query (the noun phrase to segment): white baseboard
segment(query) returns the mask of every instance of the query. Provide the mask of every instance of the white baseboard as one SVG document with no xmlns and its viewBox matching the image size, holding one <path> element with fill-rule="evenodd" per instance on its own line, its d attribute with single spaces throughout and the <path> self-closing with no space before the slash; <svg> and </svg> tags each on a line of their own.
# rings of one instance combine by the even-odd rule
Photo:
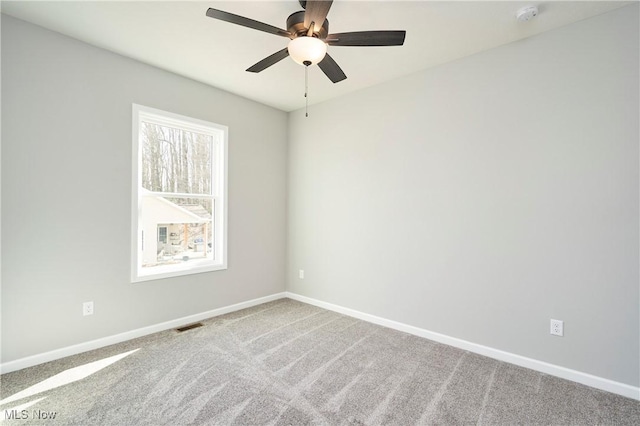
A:
<svg viewBox="0 0 640 426">
<path fill-rule="evenodd" d="M 636 387 L 604 378 L 515 354 L 452 337 L 376 316 L 293 293 L 285 292 L 286 297 L 369 322 L 455 347 L 495 359 L 558 377 L 637 400 L 640 400 L 640 387 Z"/>
<path fill-rule="evenodd" d="M 0 364 L 0 372 L 3 374 L 73 355 L 92 350 L 162 331 L 183 326 L 192 323 L 243 309 L 286 297 L 286 293 L 283 292 L 247 301 L 176 319 L 106 337 L 97 339 L 35 355 Z"/>
<path fill-rule="evenodd" d="M 88 351 L 192 323 L 286 297 L 386 327 L 418 336 L 502 361 L 572 381 L 637 400 L 640 400 L 640 388 L 545 362 L 485 346 L 387 319 L 289 292 L 284 292 L 271 295 L 153 325 L 43 353 L 0 364 L 0 372 L 3 374 Z"/>
</svg>

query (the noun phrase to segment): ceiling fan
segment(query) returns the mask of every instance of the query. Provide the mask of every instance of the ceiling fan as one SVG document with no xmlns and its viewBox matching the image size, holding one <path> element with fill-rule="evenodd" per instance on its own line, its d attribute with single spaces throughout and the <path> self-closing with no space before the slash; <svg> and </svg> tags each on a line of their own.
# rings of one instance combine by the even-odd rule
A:
<svg viewBox="0 0 640 426">
<path fill-rule="evenodd" d="M 326 18 L 333 1 L 321 0 L 299 0 L 300 5 L 306 10 L 296 12 L 290 15 L 286 22 L 287 30 L 231 13 L 209 8 L 206 15 L 213 18 L 291 39 L 287 47 L 267 57 L 250 67 L 245 71 L 257 73 L 275 64 L 288 56 L 298 63 L 307 67 L 317 63 L 320 68 L 334 84 L 347 78 L 343 71 L 327 52 L 327 45 L 334 46 L 398 46 L 403 45 L 406 32 L 385 30 L 377 31 L 364 31 L 329 34 L 329 24 Z"/>
</svg>

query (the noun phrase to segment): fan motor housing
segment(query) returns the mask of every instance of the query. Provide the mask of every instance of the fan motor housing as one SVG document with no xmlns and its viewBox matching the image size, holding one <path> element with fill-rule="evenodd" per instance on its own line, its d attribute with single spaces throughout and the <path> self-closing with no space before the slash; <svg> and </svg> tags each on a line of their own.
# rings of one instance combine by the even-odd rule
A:
<svg viewBox="0 0 640 426">
<path fill-rule="evenodd" d="M 305 11 L 299 11 L 290 15 L 287 19 L 286 24 L 288 31 L 296 36 L 304 36 L 308 33 L 308 28 L 305 28 L 304 23 L 305 15 Z M 328 34 L 329 23 L 326 18 L 319 32 L 314 32 L 314 36 L 322 39 L 326 38 Z"/>
</svg>

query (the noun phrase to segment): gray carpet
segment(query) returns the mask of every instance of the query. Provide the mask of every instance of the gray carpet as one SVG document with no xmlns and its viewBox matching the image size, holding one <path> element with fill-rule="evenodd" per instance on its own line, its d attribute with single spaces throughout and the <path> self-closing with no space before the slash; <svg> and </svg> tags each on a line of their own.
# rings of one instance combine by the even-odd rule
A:
<svg viewBox="0 0 640 426">
<path fill-rule="evenodd" d="M 246 425 L 363 424 L 369 425 L 456 424 L 534 424 L 539 425 L 640 424 L 640 403 L 636 401 L 481 356 L 288 299 L 283 299 L 204 321 L 205 326 L 181 333 L 168 331 L 3 375 L 1 397 L 7 401 L 0 406 L 1 419 L 10 424 L 127 425 L 240 424 Z M 75 381 L 28 396 L 23 393 L 34 385 L 42 387 L 60 378 Z M 97 366 L 102 359 L 112 363 L 83 378 L 76 366 Z M 13 411 L 13 418 L 6 420 L 12 408 L 35 402 L 23 411 Z M 37 414 L 55 412 L 55 419 L 36 419 Z M 137 349 L 115 362 L 112 357 Z"/>
</svg>

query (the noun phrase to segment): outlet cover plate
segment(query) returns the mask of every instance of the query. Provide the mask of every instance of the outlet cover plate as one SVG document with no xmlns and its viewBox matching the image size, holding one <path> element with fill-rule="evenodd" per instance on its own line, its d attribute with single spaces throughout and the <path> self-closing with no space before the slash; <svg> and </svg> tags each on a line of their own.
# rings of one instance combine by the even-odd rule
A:
<svg viewBox="0 0 640 426">
<path fill-rule="evenodd" d="M 85 316 L 89 315 L 93 315 L 94 311 L 94 306 L 92 301 L 90 302 L 84 302 L 83 305 L 83 315 Z"/>
<path fill-rule="evenodd" d="M 551 319 L 550 322 L 550 334 L 553 335 L 559 336 L 563 337 L 563 322 L 564 321 L 560 320 Z"/>
</svg>

